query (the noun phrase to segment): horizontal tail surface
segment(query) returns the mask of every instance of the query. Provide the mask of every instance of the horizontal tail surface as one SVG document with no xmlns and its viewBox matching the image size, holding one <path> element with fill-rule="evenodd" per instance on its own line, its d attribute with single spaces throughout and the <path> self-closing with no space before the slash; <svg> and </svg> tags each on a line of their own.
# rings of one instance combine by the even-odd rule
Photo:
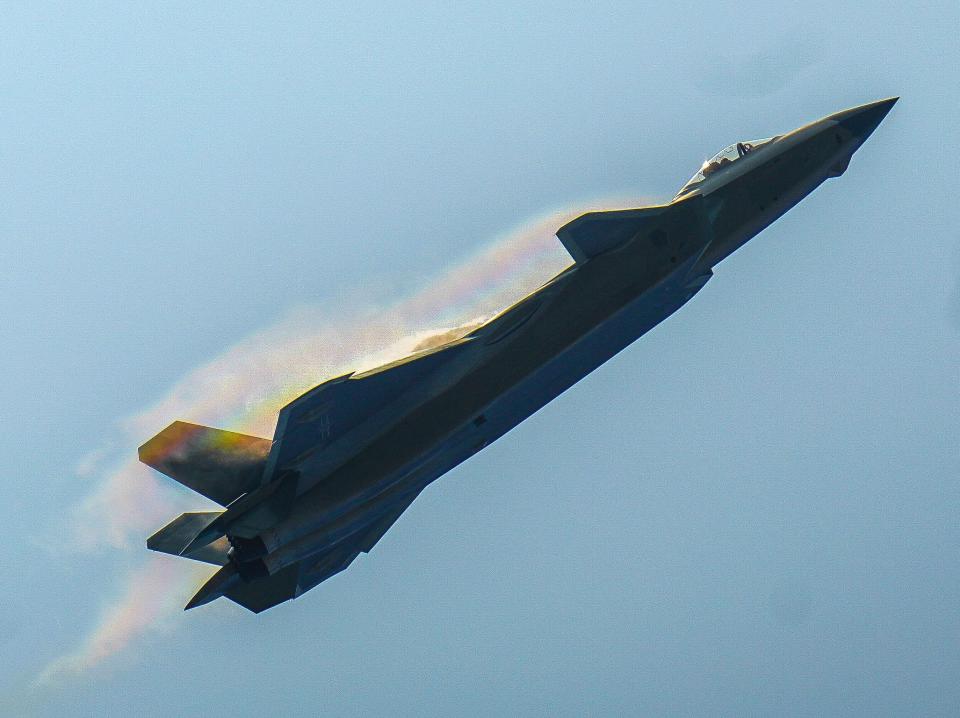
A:
<svg viewBox="0 0 960 718">
<path fill-rule="evenodd" d="M 230 545 L 226 537 L 188 551 L 190 545 L 197 536 L 219 516 L 221 512 L 203 512 L 201 513 L 185 513 L 180 516 L 150 537 L 147 542 L 148 549 L 160 552 L 192 559 L 221 566 L 227 564 Z"/>
<path fill-rule="evenodd" d="M 272 444 L 271 440 L 178 421 L 170 425 L 139 448 L 140 461 L 221 505 L 226 506 L 240 496 L 258 487 L 261 483 L 267 458 Z"/>
</svg>

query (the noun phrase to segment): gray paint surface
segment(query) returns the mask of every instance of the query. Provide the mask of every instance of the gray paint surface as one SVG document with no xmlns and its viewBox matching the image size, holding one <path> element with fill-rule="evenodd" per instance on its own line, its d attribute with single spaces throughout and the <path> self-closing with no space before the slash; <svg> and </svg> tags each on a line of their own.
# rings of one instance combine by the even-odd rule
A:
<svg viewBox="0 0 960 718">
<path fill-rule="evenodd" d="M 897 101 L 893 98 L 846 110 L 762 143 L 735 143 L 729 157 L 709 161 L 669 205 L 584 214 L 556 232 L 576 264 L 495 318 L 450 343 L 361 374 L 332 378 L 282 409 L 268 458 L 265 440 L 175 422 L 139 449 L 140 460 L 227 507 L 215 520 L 196 523 L 197 514 L 185 514 L 148 540 L 148 548 L 203 561 L 199 553 L 225 537 L 232 547 L 218 563 L 222 566 L 186 605 L 190 609 L 224 596 L 257 613 L 308 591 L 348 567 L 360 553 L 369 551 L 426 486 L 506 433 L 680 308 L 705 286 L 715 266 L 828 179 L 843 175 L 850 161 Z M 181 529 L 186 519 L 196 528 L 185 535 Z M 250 481 L 258 472 L 263 474 L 259 484 Z M 251 472 L 252 456 L 261 457 Z"/>
<path fill-rule="evenodd" d="M 958 428 L 956 419 L 960 314 L 955 125 L 958 9 L 953 1 L 924 5 L 847 3 L 627 4 L 317 6 L 73 4 L 8 6 L 4 11 L 0 294 L 4 305 L 0 507 L 6 580 L 0 627 L 2 714 L 170 716 L 219 708 L 237 715 L 370 715 L 611 714 L 954 715 L 958 701 Z M 354 306 L 360 297 L 393 298 L 467 257 L 521 217 L 608 195 L 667 199 L 714 150 L 741 137 L 762 137 L 841 107 L 894 93 L 904 98 L 840 181 L 822 188 L 720 266 L 706 293 L 521 426 L 424 492 L 373 553 L 315 592 L 256 617 L 223 601 L 140 638 L 102 662 L 35 691 L 24 687 L 49 661 L 77 648 L 125 593 L 125 576 L 147 554 L 139 537 L 129 552 L 108 547 L 87 553 L 69 529 L 73 509 L 100 484 L 84 457 L 105 444 L 125 456 L 163 423 L 127 433 L 124 418 L 150 407 L 183 376 L 301 302 Z M 184 418 L 216 426 L 215 418 L 200 412 Z M 175 588 L 175 611 L 191 594 Z M 171 580 L 185 562 L 169 558 Z"/>
</svg>

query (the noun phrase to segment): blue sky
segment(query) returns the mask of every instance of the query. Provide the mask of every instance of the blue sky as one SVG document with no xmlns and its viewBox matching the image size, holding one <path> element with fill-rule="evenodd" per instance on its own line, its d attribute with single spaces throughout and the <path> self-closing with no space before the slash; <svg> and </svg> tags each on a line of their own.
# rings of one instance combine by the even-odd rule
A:
<svg viewBox="0 0 960 718">
<path fill-rule="evenodd" d="M 960 708 L 960 521 L 960 213 L 955 196 L 960 12 L 955 3 L 747 3 L 637 5 L 633 3 L 330 5 L 36 3 L 7 7 L 0 22 L 0 297 L 2 301 L 0 509 L 5 585 L 0 624 L 0 712 L 13 715 L 183 715 L 212 709 L 237 715 L 573 715 L 594 714 L 955 715 Z M 206 504 L 127 465 L 139 444 L 172 419 L 260 424 L 278 390 L 323 379 L 326 371 L 406 346 L 409 334 L 448 327 L 564 260 L 541 236 L 545 216 L 608 201 L 623 206 L 670 197 L 706 157 L 737 139 L 770 136 L 843 108 L 892 95 L 903 98 L 839 180 L 831 181 L 722 265 L 709 286 L 684 309 L 537 415 L 427 490 L 370 555 L 311 594 L 256 617 L 221 601 L 183 616 L 178 610 L 201 578 L 184 561 L 151 558 L 141 541 L 174 512 Z M 498 251 L 524 241 L 537 265 L 505 266 Z"/>
</svg>

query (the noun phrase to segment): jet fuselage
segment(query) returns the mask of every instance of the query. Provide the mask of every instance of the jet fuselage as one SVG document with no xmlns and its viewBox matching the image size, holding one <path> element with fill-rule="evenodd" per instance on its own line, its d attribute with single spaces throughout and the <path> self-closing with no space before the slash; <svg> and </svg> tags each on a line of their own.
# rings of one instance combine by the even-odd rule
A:
<svg viewBox="0 0 960 718">
<path fill-rule="evenodd" d="M 713 266 L 753 237 L 847 164 L 860 139 L 836 119 L 828 117 L 782 137 L 748 155 L 700 188 L 673 201 L 675 220 L 665 224 L 672 230 L 661 241 L 633 241 L 566 271 L 474 333 L 447 370 L 446 387 L 412 409 L 333 472 L 312 472 L 309 460 L 300 467 L 302 493 L 291 515 L 259 536 L 269 555 L 264 561 L 271 573 L 359 530 L 517 425 L 566 389 L 678 309 L 706 284 Z M 270 557 L 290 543 L 297 549 Z"/>
<path fill-rule="evenodd" d="M 577 261 L 547 284 L 464 337 L 445 346 L 371 372 L 338 377 L 306 393 L 282 410 L 261 486 L 237 499 L 182 552 L 183 556 L 225 534 L 230 542 L 229 563 L 191 603 L 196 606 L 219 595 L 238 580 L 251 583 L 297 568 L 296 596 L 347 566 L 360 551 L 368 550 L 409 504 L 430 483 L 491 443 L 676 311 L 707 283 L 715 266 L 809 194 L 826 179 L 843 173 L 852 155 L 894 103 L 890 100 L 844 111 L 755 146 L 738 143 L 739 156 L 705 167 L 668 205 L 583 216 L 557 232 Z"/>
</svg>

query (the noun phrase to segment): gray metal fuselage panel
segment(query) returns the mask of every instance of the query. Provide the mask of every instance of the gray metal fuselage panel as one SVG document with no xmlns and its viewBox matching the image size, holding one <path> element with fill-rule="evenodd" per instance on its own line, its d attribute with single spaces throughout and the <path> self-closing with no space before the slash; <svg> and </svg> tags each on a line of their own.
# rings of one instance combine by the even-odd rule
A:
<svg viewBox="0 0 960 718">
<path fill-rule="evenodd" d="M 322 551 L 363 532 L 409 503 L 425 486 L 491 443 L 676 311 L 700 289 L 712 275 L 712 267 L 800 201 L 829 176 L 829 168 L 850 154 L 849 139 L 828 122 L 787 135 L 778 150 L 750 160 L 706 187 L 650 212 L 622 212 L 624 220 L 643 219 L 610 248 L 581 261 L 465 338 L 452 345 L 357 378 L 340 378 L 307 393 L 284 410 L 274 442 L 279 467 L 299 473 L 299 495 L 289 515 L 261 535 L 270 550 L 290 545 L 295 555 Z M 344 432 L 325 443 L 317 441 L 318 431 L 336 431 L 324 415 L 339 403 L 346 404 L 337 422 Z M 571 224 L 571 232 L 587 225 L 582 222 Z"/>
<path fill-rule="evenodd" d="M 406 407 L 401 419 L 347 461 L 318 479 L 315 485 L 299 497 L 290 517 L 268 533 L 271 545 L 281 545 L 313 531 L 362 504 L 367 504 L 373 521 L 394 505 L 390 495 L 418 490 L 515 426 L 682 306 L 705 282 L 710 272 L 694 273 L 696 263 L 711 237 L 699 197 L 664 211 L 654 245 L 645 235 L 570 270 L 471 335 L 445 371 L 448 382 L 419 406 Z M 305 477 L 312 468 L 308 460 L 299 469 Z"/>
</svg>

